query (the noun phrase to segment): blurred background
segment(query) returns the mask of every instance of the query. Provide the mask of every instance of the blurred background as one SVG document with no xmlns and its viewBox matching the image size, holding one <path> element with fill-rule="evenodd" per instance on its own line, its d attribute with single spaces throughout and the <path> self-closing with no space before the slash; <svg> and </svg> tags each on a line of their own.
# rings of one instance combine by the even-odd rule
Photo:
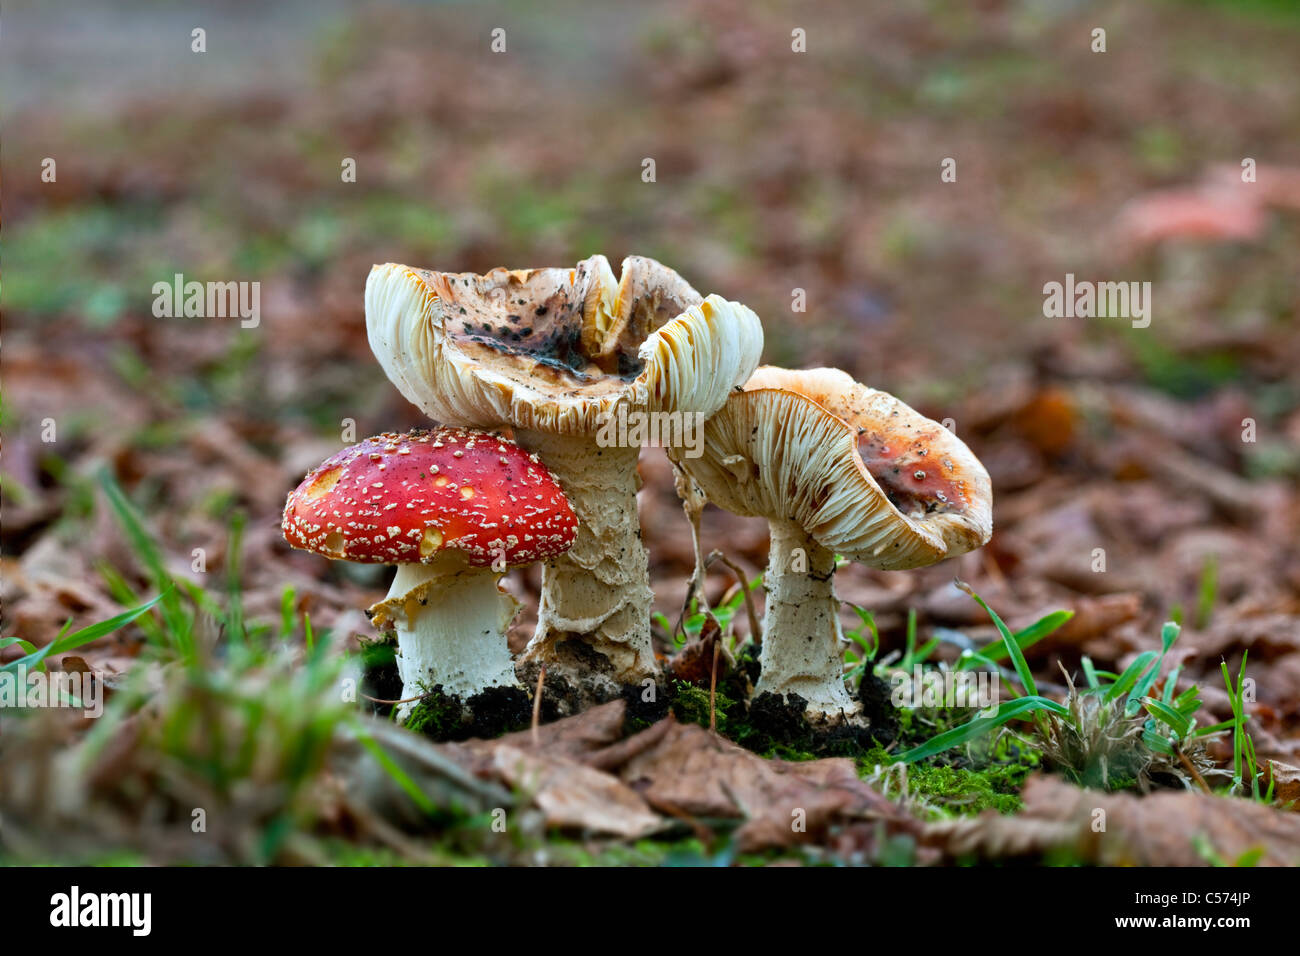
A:
<svg viewBox="0 0 1300 956">
<path fill-rule="evenodd" d="M 995 488 L 995 539 L 983 551 L 923 572 L 891 574 L 844 568 L 841 595 L 875 612 L 886 648 L 899 646 L 907 609 L 917 609 L 922 631 L 978 642 L 993 634 L 976 606 L 950 584 L 960 574 L 1015 626 L 1061 606 L 1077 612 L 1070 624 L 1034 649 L 1034 666 L 1055 679 L 1083 655 L 1117 666 L 1157 644 L 1160 620 L 1183 620 L 1187 674 L 1212 675 L 1248 650 L 1258 688 L 1261 750 L 1292 757 L 1300 746 L 1300 375 L 1300 8 L 1294 2 L 1011 0 L 795 5 L 694 0 L 634 4 L 114 2 L 12 0 L 5 8 L 0 74 L 4 97 L 1 631 L 39 646 L 155 593 L 160 571 L 238 602 L 241 623 L 310 619 L 344 643 L 371 632 L 361 611 L 387 587 L 383 569 L 351 567 L 288 551 L 277 526 L 285 495 L 308 469 L 340 447 L 349 420 L 357 437 L 423 423 L 386 380 L 367 347 L 361 293 L 370 264 L 392 260 L 451 272 L 571 264 L 594 253 L 658 257 L 699 289 L 748 303 L 763 319 L 769 364 L 836 366 L 953 426 L 989 468 Z M 659 610 L 675 619 L 690 570 L 690 538 L 661 452 L 643 453 L 642 512 Z M 1152 283 L 1152 322 L 1045 317 L 1043 285 L 1076 278 Z M 154 282 L 186 280 L 260 282 L 261 320 L 154 317 Z M 766 525 L 709 510 L 704 539 L 756 575 L 766 560 Z M 92 667 L 126 674 L 167 624 L 130 625 L 77 651 Z M 119 488 L 157 548 L 154 567 L 105 498 Z M 721 568 L 708 586 L 715 599 L 734 583 Z M 515 626 L 516 645 L 532 628 L 527 611 Z M 192 52 L 194 28 L 205 30 L 206 53 Z M 529 571 L 510 586 L 536 591 Z"/>
</svg>

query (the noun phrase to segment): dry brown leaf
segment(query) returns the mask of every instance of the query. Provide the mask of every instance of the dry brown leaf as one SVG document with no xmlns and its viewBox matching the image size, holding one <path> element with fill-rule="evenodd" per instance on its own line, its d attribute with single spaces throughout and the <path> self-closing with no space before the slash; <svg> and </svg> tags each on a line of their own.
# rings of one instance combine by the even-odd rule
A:
<svg viewBox="0 0 1300 956">
<path fill-rule="evenodd" d="M 1300 768 L 1274 759 L 1266 762 L 1266 783 L 1272 783 L 1274 787 L 1274 797 L 1281 804 L 1300 813 Z"/>
<path fill-rule="evenodd" d="M 1088 863 L 1103 865 L 1172 866 L 1205 866 L 1209 852 L 1230 863 L 1253 851 L 1261 851 L 1260 865 L 1287 866 L 1300 864 L 1300 817 L 1247 800 L 1214 796 L 1195 791 L 1159 792 L 1143 797 L 1122 793 L 1112 794 L 1078 788 L 1058 778 L 1039 775 L 1030 778 L 1023 791 L 1024 810 L 1014 817 L 987 812 L 975 818 L 926 825 L 923 841 L 953 857 L 974 857 L 990 860 L 1037 856 L 1056 851 L 1068 852 Z"/>
<path fill-rule="evenodd" d="M 657 746 L 633 757 L 622 767 L 622 778 L 639 791 L 653 808 L 675 816 L 748 818 L 735 837 L 741 851 L 787 846 L 821 837 L 834 822 L 873 817 L 885 817 L 905 826 L 906 816 L 899 808 L 858 778 L 852 760 L 838 758 L 801 762 L 767 760 L 693 724 L 673 723 Z"/>
<path fill-rule="evenodd" d="M 625 701 L 617 700 L 588 709 L 580 714 L 538 726 L 536 746 L 531 729 L 506 735 L 496 740 L 476 740 L 465 743 L 464 747 L 479 754 L 490 753 L 500 746 L 509 746 L 552 757 L 563 757 L 586 763 L 590 756 L 618 743 L 621 739 L 626 707 Z"/>
<path fill-rule="evenodd" d="M 706 614 L 705 622 L 698 637 L 687 642 L 667 663 L 667 669 L 673 678 L 690 683 L 702 688 L 708 688 L 714 675 L 715 649 L 720 646 L 721 634 L 719 624 L 712 614 Z M 716 661 L 716 678 L 720 683 L 729 673 L 729 655 L 718 653 Z"/>
<path fill-rule="evenodd" d="M 1073 602 L 1074 616 L 1044 642 L 1075 645 L 1107 633 L 1119 626 L 1137 618 L 1142 610 L 1142 595 L 1135 593 L 1120 593 L 1094 597 L 1081 597 Z"/>
<path fill-rule="evenodd" d="M 567 758 L 528 752 L 517 747 L 497 745 L 492 752 L 492 769 L 503 782 L 528 794 L 545 816 L 548 825 L 561 829 L 613 835 L 628 839 L 640 838 L 660 828 L 662 821 L 637 793 L 613 776 Z"/>
</svg>

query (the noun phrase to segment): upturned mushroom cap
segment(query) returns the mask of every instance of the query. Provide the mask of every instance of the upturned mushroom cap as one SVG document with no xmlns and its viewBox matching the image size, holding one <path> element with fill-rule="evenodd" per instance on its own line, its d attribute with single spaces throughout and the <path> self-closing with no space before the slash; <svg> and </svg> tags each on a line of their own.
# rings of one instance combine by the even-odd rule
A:
<svg viewBox="0 0 1300 956">
<path fill-rule="evenodd" d="M 621 278 L 615 278 L 605 257 L 598 254 L 570 269 L 494 270 L 484 275 L 433 272 L 390 263 L 373 266 L 366 285 L 367 327 L 371 349 L 402 394 L 434 420 L 478 427 L 503 425 L 562 435 L 593 435 L 620 403 L 637 410 L 711 413 L 722 406 L 729 391 L 748 377 L 757 364 L 764 340 L 759 320 L 750 309 L 712 294 L 704 299 L 676 273 L 653 260 L 633 256 L 623 261 Z"/>
<path fill-rule="evenodd" d="M 677 459 L 714 503 L 734 513 L 795 522 L 826 548 L 872 567 L 891 570 L 922 567 L 982 546 L 991 536 L 991 485 L 986 470 L 957 436 L 887 393 L 863 386 L 838 369 L 794 371 L 764 366 L 706 424 L 703 457 Z"/>
<path fill-rule="evenodd" d="M 294 547 L 337 559 L 382 564 L 431 563 L 454 553 L 470 567 L 488 567 L 500 558 L 507 567 L 527 564 L 566 551 L 576 538 L 577 521 L 561 488 L 537 458 L 501 436 L 455 428 L 380 434 L 335 454 L 310 473 L 288 498 L 281 525 L 285 538 Z"/>
</svg>

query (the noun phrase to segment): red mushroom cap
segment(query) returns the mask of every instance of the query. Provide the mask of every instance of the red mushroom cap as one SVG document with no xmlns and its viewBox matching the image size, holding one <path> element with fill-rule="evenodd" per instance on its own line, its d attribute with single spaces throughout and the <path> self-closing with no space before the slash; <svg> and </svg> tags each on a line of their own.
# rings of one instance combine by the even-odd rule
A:
<svg viewBox="0 0 1300 956">
<path fill-rule="evenodd" d="M 288 497 L 282 523 L 283 534 L 291 546 L 333 558 L 368 563 L 429 563 L 446 551 L 458 551 L 471 566 L 489 566 L 502 556 L 506 567 L 525 564 L 569 550 L 576 536 L 577 520 L 561 488 L 541 462 L 509 440 L 490 433 L 454 428 L 377 435 L 341 451 L 314 469 Z"/>
</svg>

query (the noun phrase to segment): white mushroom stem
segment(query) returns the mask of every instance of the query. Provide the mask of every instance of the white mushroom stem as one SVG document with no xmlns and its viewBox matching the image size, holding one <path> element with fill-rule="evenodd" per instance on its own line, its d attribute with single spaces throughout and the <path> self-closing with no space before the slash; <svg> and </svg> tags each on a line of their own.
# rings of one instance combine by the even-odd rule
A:
<svg viewBox="0 0 1300 956">
<path fill-rule="evenodd" d="M 860 714 L 861 706 L 848 695 L 843 677 L 843 649 L 838 614 L 839 602 L 834 593 L 833 578 L 836 557 L 792 521 L 770 521 L 770 553 L 766 577 L 767 597 L 760 662 L 762 671 L 754 695 L 770 692 L 777 695 L 798 694 L 807 701 L 807 715 L 837 719 Z"/>
<path fill-rule="evenodd" d="M 463 701 L 492 687 L 518 687 L 505 632 L 520 606 L 513 596 L 499 588 L 500 575 L 488 568 L 466 568 L 450 571 L 421 564 L 400 564 L 386 599 L 371 609 L 378 625 L 389 619 L 395 624 L 398 644 L 397 664 L 405 699 L 441 685 L 445 694 L 458 696 Z M 417 702 L 409 702 L 399 707 L 398 718 L 406 718 Z"/>
<path fill-rule="evenodd" d="M 603 447 L 593 438 L 555 435 L 517 429 L 515 436 L 519 444 L 537 453 L 564 490 L 579 523 L 573 548 L 544 562 L 537 628 L 521 659 L 555 663 L 555 645 L 564 640 L 577 639 L 608 659 L 611 678 L 625 684 L 636 684 L 657 673 L 650 635 L 651 602 L 646 549 L 642 545 L 636 499 L 638 447 Z"/>
</svg>

